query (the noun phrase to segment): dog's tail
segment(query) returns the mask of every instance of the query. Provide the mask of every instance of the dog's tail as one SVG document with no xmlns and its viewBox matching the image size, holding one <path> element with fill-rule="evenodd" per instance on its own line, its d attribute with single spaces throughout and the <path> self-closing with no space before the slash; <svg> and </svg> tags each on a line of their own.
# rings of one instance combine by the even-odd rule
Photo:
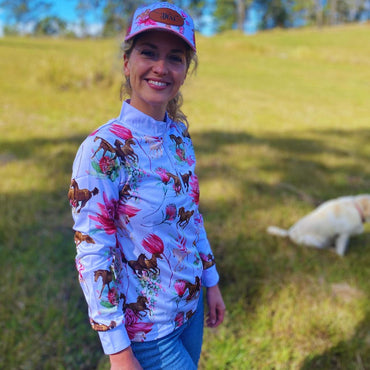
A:
<svg viewBox="0 0 370 370">
<path fill-rule="evenodd" d="M 272 235 L 283 237 L 288 237 L 288 230 L 283 229 L 275 226 L 270 226 L 267 228 L 267 232 Z"/>
</svg>

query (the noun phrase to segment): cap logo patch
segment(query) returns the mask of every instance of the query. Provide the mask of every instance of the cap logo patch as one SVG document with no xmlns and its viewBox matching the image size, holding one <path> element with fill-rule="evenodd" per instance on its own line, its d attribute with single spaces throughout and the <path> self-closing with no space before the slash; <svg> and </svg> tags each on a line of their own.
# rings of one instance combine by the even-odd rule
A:
<svg viewBox="0 0 370 370">
<path fill-rule="evenodd" d="M 179 13 L 171 9 L 165 8 L 159 8 L 154 10 L 149 13 L 149 18 L 157 22 L 160 22 L 168 25 L 181 26 L 184 24 L 184 20 Z"/>
</svg>

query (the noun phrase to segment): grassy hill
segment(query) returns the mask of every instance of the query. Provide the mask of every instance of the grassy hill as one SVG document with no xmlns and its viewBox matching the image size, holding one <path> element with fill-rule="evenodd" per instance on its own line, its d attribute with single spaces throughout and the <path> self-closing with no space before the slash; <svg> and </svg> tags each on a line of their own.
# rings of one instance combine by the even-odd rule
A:
<svg viewBox="0 0 370 370">
<path fill-rule="evenodd" d="M 209 238 L 215 252 L 228 311 L 225 324 L 216 330 L 206 330 L 200 369 L 368 369 L 370 365 L 369 305 L 370 279 L 370 228 L 362 235 L 351 239 L 347 255 L 341 259 L 331 251 L 320 251 L 296 246 L 286 240 L 273 238 L 264 231 L 271 224 L 288 227 L 322 201 L 342 195 L 369 193 L 370 181 L 370 89 L 370 61 L 369 24 L 342 27 L 266 32 L 251 36 L 230 32 L 211 38 L 198 37 L 200 65 L 197 74 L 190 77 L 184 87 L 185 107 L 197 153 L 201 192 L 201 203 Z M 79 287 L 74 264 L 75 252 L 70 211 L 67 198 L 73 158 L 80 143 L 89 132 L 118 114 L 120 109 L 119 90 L 122 79 L 119 40 L 75 40 L 16 38 L 1 38 L 0 43 L 0 184 L 0 270 L 2 274 L 0 316 L 0 369 L 109 369 L 107 358 L 103 356 L 97 336 L 89 327 L 85 302 Z"/>
</svg>

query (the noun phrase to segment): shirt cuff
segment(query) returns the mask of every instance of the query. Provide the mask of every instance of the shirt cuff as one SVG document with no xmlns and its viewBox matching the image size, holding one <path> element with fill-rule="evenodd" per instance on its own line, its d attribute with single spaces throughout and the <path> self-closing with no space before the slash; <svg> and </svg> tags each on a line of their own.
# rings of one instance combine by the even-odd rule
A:
<svg viewBox="0 0 370 370">
<path fill-rule="evenodd" d="M 131 343 L 124 325 L 120 325 L 120 326 L 110 330 L 106 331 L 100 331 L 98 332 L 103 349 L 104 353 L 107 355 L 118 353 L 131 345 Z"/>
<path fill-rule="evenodd" d="M 202 286 L 207 287 L 211 287 L 217 285 L 219 281 L 219 275 L 218 273 L 215 265 L 213 265 L 213 266 L 205 270 L 203 270 L 202 277 Z"/>
</svg>

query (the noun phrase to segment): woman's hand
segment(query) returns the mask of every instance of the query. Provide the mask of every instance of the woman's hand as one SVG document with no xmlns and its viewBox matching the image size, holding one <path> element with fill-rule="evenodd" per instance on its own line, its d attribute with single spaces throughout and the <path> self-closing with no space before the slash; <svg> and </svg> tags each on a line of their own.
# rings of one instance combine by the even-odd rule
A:
<svg viewBox="0 0 370 370">
<path fill-rule="evenodd" d="M 128 347 L 120 352 L 110 355 L 111 369 L 112 370 L 142 370 L 142 368 L 138 361 L 135 357 L 131 348 L 132 347 Z"/>
<path fill-rule="evenodd" d="M 223 301 L 222 295 L 218 286 L 219 285 L 215 285 L 215 286 L 207 288 L 207 295 L 206 293 L 208 307 L 208 311 L 206 323 L 208 327 L 215 328 L 223 322 L 226 309 L 225 305 Z"/>
</svg>

